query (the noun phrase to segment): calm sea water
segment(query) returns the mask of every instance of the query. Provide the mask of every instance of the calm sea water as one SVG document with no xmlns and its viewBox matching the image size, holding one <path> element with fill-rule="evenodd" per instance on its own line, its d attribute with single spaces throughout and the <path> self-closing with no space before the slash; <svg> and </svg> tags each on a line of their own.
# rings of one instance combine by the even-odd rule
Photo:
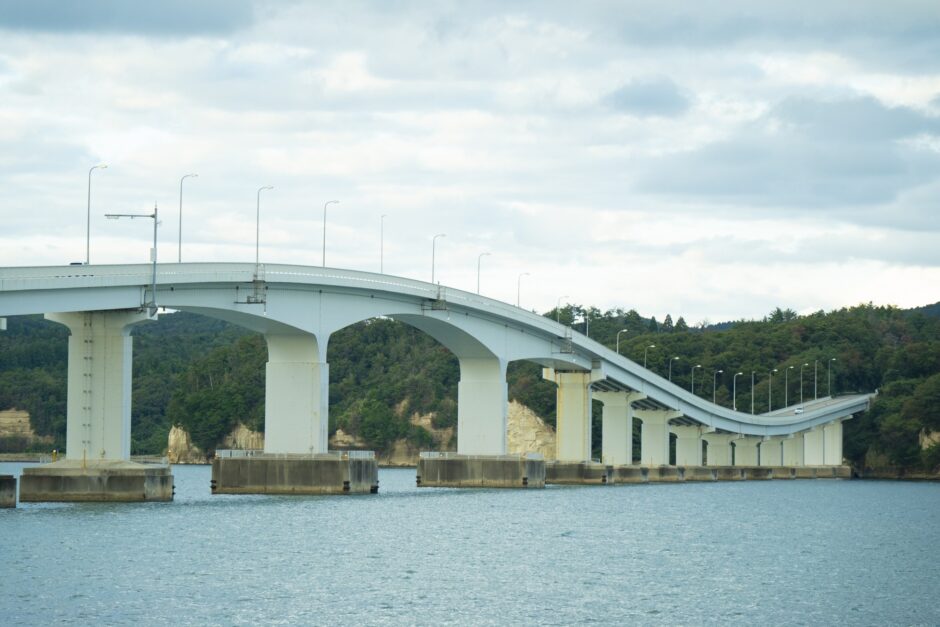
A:
<svg viewBox="0 0 940 627">
<path fill-rule="evenodd" d="M 209 467 L 175 466 L 176 500 L 170 504 L 25 504 L 14 510 L 0 510 L 0 624 L 470 624 L 687 624 L 940 625 L 940 485 L 857 481 L 804 481 L 592 487 L 557 487 L 528 491 L 416 489 L 413 470 L 381 470 L 379 495 L 350 497 L 211 496 Z M 18 474 L 23 464 L 0 464 L 0 474 Z"/>
</svg>

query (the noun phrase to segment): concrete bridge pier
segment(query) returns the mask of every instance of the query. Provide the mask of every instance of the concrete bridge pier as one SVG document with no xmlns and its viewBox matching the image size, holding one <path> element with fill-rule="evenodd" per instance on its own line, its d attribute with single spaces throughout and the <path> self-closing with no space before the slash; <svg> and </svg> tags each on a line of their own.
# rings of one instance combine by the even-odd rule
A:
<svg viewBox="0 0 940 627">
<path fill-rule="evenodd" d="M 790 467 L 800 467 L 804 465 L 804 454 L 803 437 L 799 434 L 787 436 L 783 440 L 783 465 Z"/>
<path fill-rule="evenodd" d="M 732 466 L 732 451 L 731 442 L 737 435 L 724 433 L 720 434 L 716 433 L 704 433 L 701 438 L 708 444 L 707 453 L 707 466 Z"/>
<path fill-rule="evenodd" d="M 825 461 L 824 454 L 824 429 L 821 427 L 815 427 L 803 433 L 802 440 L 803 440 L 804 462 L 806 466 L 819 466 L 824 465 Z"/>
<path fill-rule="evenodd" d="M 373 455 L 330 454 L 328 448 L 328 429 L 329 365 L 325 360 L 325 342 L 322 347 L 314 334 L 298 333 L 269 333 L 265 335 L 268 351 L 268 361 L 265 368 L 265 454 L 246 457 L 224 457 L 213 460 L 211 487 L 214 494 L 340 494 L 373 493 L 378 492 L 378 469 Z"/>
<path fill-rule="evenodd" d="M 130 462 L 131 410 L 132 326 L 150 319 L 149 314 L 136 310 L 74 312 L 46 314 L 46 319 L 68 326 L 67 425 L 65 459 L 44 465 L 25 469 L 20 482 L 20 500 L 24 502 L 57 501 L 170 501 L 173 496 L 173 479 L 168 466 Z"/>
<path fill-rule="evenodd" d="M 759 465 L 765 467 L 778 467 L 782 466 L 782 442 L 781 438 L 775 437 L 769 437 L 761 440 L 759 447 Z"/>
<path fill-rule="evenodd" d="M 758 455 L 758 446 L 761 442 L 761 438 L 757 437 L 742 436 L 734 440 L 734 466 L 757 466 L 759 458 Z"/>
<path fill-rule="evenodd" d="M 594 397 L 603 402 L 602 419 L 602 463 L 615 466 L 631 465 L 633 461 L 633 411 L 632 403 L 645 399 L 647 395 L 637 392 L 594 392 Z"/>
<path fill-rule="evenodd" d="M 507 455 L 508 385 L 506 381 L 506 361 L 497 357 L 458 357 L 461 378 L 458 384 L 458 398 L 457 453 L 424 454 L 419 458 L 417 470 L 417 486 L 422 487 L 472 487 L 539 488 L 545 485 L 545 460 L 525 456 Z"/>
<path fill-rule="evenodd" d="M 583 371 L 560 371 L 550 368 L 543 368 L 543 378 L 556 383 L 556 461 L 546 464 L 546 483 L 603 484 L 611 482 L 610 468 L 604 464 L 592 462 L 592 393 L 591 384 L 606 377 L 601 370 Z"/>
<path fill-rule="evenodd" d="M 636 410 L 635 417 L 642 420 L 641 433 L 641 450 L 640 463 L 649 466 L 659 466 L 670 465 L 670 429 L 669 420 L 681 417 L 683 413 L 673 410 Z"/>
<path fill-rule="evenodd" d="M 676 447 L 676 466 L 692 466 L 697 467 L 703 465 L 702 452 L 703 431 L 702 427 L 696 426 L 672 426 L 669 430 L 677 436 Z"/>
<path fill-rule="evenodd" d="M 823 430 L 824 438 L 824 443 L 823 447 L 824 451 L 824 465 L 839 466 L 843 465 L 843 435 L 842 420 L 838 420 L 824 426 Z"/>
</svg>

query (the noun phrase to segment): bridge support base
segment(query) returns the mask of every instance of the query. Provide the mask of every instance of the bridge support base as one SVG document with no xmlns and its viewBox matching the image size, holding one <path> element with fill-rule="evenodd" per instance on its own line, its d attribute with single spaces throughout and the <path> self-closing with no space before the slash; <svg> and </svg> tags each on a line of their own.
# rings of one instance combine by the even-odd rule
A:
<svg viewBox="0 0 940 627">
<path fill-rule="evenodd" d="M 0 508 L 12 508 L 16 506 L 16 490 L 17 480 L 15 476 L 9 475 L 0 475 Z"/>
<path fill-rule="evenodd" d="M 311 455 L 260 455 L 245 457 L 216 457 L 212 462 L 211 490 L 213 494 L 270 494 L 293 495 L 350 494 L 378 493 L 378 468 L 374 457 L 353 458 L 337 453 Z"/>
<path fill-rule="evenodd" d="M 602 485 L 613 483 L 612 473 L 614 468 L 608 465 L 590 462 L 569 462 L 555 461 L 545 463 L 545 483 L 550 484 L 593 485 Z"/>
<path fill-rule="evenodd" d="M 172 501 L 174 489 L 173 476 L 169 466 L 121 461 L 90 461 L 62 460 L 48 464 L 24 469 L 20 482 L 20 502 L 117 502 Z"/>
<path fill-rule="evenodd" d="M 418 461 L 416 482 L 418 487 L 493 488 L 544 488 L 546 481 L 546 465 L 544 460 L 506 455 L 475 455 L 443 454 L 439 456 L 421 456 Z"/>
</svg>

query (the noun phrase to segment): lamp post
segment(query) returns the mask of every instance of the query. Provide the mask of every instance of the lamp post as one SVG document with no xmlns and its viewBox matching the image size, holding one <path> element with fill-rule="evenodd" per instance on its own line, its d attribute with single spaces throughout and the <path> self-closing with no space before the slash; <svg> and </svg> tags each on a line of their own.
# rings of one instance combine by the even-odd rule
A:
<svg viewBox="0 0 940 627">
<path fill-rule="evenodd" d="M 784 408 L 788 407 L 788 374 L 790 369 L 794 369 L 794 366 L 790 365 L 785 370 L 785 403 Z"/>
<path fill-rule="evenodd" d="M 694 373 L 696 368 L 702 368 L 701 364 L 696 364 L 691 370 L 691 391 L 694 395 L 695 393 L 694 382 Z"/>
<path fill-rule="evenodd" d="M 717 403 L 716 402 L 716 388 L 717 374 L 723 373 L 723 370 L 716 370 L 713 374 L 713 404 Z"/>
<path fill-rule="evenodd" d="M 442 233 L 438 233 L 432 237 L 432 253 L 431 280 L 432 284 L 436 284 L 435 281 L 435 274 L 436 252 L 436 240 L 441 237 L 446 237 L 446 234 Z"/>
<path fill-rule="evenodd" d="M 387 215 L 383 213 L 380 218 L 380 274 L 384 274 L 384 222 Z"/>
<path fill-rule="evenodd" d="M 590 306 L 584 310 L 585 326 L 585 337 L 589 337 L 589 330 L 590 310 Z"/>
<path fill-rule="evenodd" d="M 628 329 L 622 329 L 617 332 L 616 339 L 616 351 L 618 355 L 619 353 L 619 347 L 620 335 L 623 333 L 628 332 Z"/>
<path fill-rule="evenodd" d="M 182 230 L 182 210 L 183 188 L 183 181 L 187 178 L 194 178 L 199 176 L 195 173 L 191 173 L 183 176 L 180 180 L 179 207 L 179 217 L 178 240 L 178 263 L 181 263 L 181 252 Z"/>
<path fill-rule="evenodd" d="M 733 410 L 736 411 L 736 380 L 737 376 L 743 376 L 743 372 L 737 372 L 733 377 Z"/>
<path fill-rule="evenodd" d="M 814 400 L 818 399 L 817 391 L 818 391 L 817 383 L 818 384 L 817 376 L 818 364 L 818 358 L 814 362 Z"/>
<path fill-rule="evenodd" d="M 562 299 L 568 298 L 568 295 L 563 295 L 558 298 L 556 302 L 556 323 L 560 323 L 560 304 Z"/>
<path fill-rule="evenodd" d="M 673 362 L 679 360 L 680 358 L 679 356 L 675 356 L 669 360 L 669 372 L 668 379 L 671 383 L 671 378 L 672 368 Z"/>
<path fill-rule="evenodd" d="M 778 371 L 777 367 L 768 372 L 768 412 L 772 412 L 772 374 Z"/>
<path fill-rule="evenodd" d="M 521 304 L 521 280 L 523 276 L 530 276 L 530 273 L 525 272 L 518 275 L 517 282 L 517 307 L 521 307 L 520 302 Z"/>
<path fill-rule="evenodd" d="M 803 405 L 803 368 L 808 367 L 809 363 L 803 363 L 800 368 L 800 404 L 801 410 Z"/>
<path fill-rule="evenodd" d="M 262 186 L 257 191 L 256 216 L 256 276 L 259 263 L 259 253 L 260 231 L 260 195 L 263 190 L 269 190 L 273 189 L 273 186 Z"/>
<path fill-rule="evenodd" d="M 480 283 L 481 265 L 481 261 L 483 256 L 488 256 L 491 254 L 488 252 L 483 252 L 478 256 L 477 289 L 477 294 L 480 294 Z"/>
<path fill-rule="evenodd" d="M 149 308 L 149 315 L 152 317 L 156 312 L 157 307 L 156 298 L 156 276 L 157 254 L 157 237 L 158 215 L 157 205 L 155 204 L 153 214 L 104 214 L 107 219 L 118 219 L 124 217 L 132 219 L 139 218 L 152 218 L 154 222 L 153 233 L 152 273 L 151 290 L 151 301 L 143 304 Z"/>
<path fill-rule="evenodd" d="M 93 171 L 97 169 L 106 169 L 108 164 L 99 164 L 90 168 L 88 175 L 88 197 L 86 223 L 86 254 L 85 265 L 90 265 L 90 215 L 91 193 L 91 176 Z"/>
<path fill-rule="evenodd" d="M 754 403 L 755 381 L 755 371 L 751 371 L 751 414 L 754 415 L 755 413 Z"/>
<path fill-rule="evenodd" d="M 644 348 L 644 368 L 647 368 L 647 355 L 648 349 L 653 348 L 657 347 L 656 346 L 655 344 L 651 344 Z"/>
<path fill-rule="evenodd" d="M 330 204 L 337 204 L 340 202 L 337 200 L 330 200 L 325 203 L 323 207 L 323 217 L 322 250 L 322 267 L 325 267 L 326 234 L 326 224 L 327 206 Z"/>
<path fill-rule="evenodd" d="M 831 368 L 832 362 L 836 361 L 836 358 L 829 358 L 827 365 L 827 394 L 830 398 L 832 396 L 831 385 Z"/>
</svg>

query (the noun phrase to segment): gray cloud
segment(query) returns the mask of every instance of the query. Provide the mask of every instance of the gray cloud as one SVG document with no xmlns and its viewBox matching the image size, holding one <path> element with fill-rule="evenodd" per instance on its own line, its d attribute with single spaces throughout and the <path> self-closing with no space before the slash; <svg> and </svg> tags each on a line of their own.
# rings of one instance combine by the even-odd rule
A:
<svg viewBox="0 0 940 627">
<path fill-rule="evenodd" d="M 250 0 L 201 0 L 195 3 L 184 0 L 166 0 L 159 2 L 133 2 L 122 0 L 87 0 L 80 2 L 61 2 L 54 0 L 0 0 L 0 29 L 48 32 L 99 32 L 181 36 L 209 33 L 226 34 L 247 26 L 253 22 L 253 9 Z"/>
<path fill-rule="evenodd" d="M 672 117 L 680 115 L 689 109 L 690 103 L 689 99 L 673 81 L 665 77 L 650 78 L 634 80 L 609 94 L 604 99 L 606 104 L 616 110 L 639 116 L 649 116 Z"/>
</svg>

